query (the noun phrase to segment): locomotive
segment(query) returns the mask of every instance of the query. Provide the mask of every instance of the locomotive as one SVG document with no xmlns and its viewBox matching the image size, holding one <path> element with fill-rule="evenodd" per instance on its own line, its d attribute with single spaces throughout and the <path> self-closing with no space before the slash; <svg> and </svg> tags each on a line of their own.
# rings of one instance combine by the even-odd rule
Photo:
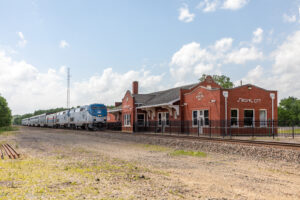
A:
<svg viewBox="0 0 300 200">
<path fill-rule="evenodd" d="M 30 117 L 31 118 L 26 118 L 22 120 L 22 125 L 27 126 L 43 127 L 62 128 L 66 128 L 77 129 L 79 128 L 89 130 L 96 130 L 104 126 L 106 122 L 107 114 L 107 107 L 103 104 L 91 104 L 89 105 L 82 106 L 75 108 L 73 108 L 59 112 L 55 113 L 48 113 Z"/>
</svg>

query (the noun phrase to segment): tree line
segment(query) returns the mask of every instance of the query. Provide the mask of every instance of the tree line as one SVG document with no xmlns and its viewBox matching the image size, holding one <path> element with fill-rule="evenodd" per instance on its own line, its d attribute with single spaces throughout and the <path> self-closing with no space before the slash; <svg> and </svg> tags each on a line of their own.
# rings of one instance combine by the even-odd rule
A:
<svg viewBox="0 0 300 200">
<path fill-rule="evenodd" d="M 278 117 L 279 125 L 289 125 L 296 124 L 300 125 L 300 99 L 293 97 L 289 97 L 281 100 L 278 107 Z M 16 125 L 20 125 L 22 120 L 22 119 L 46 113 L 54 113 L 66 110 L 66 108 L 58 108 L 43 110 L 38 110 L 32 113 L 28 113 L 23 115 L 16 115 L 12 117 L 11 111 L 5 98 L 0 95 L 0 127 L 10 126 L 12 123 Z M 212 77 L 214 81 L 224 88 L 234 88 L 234 83 L 230 79 L 230 78 L 224 75 L 213 75 Z M 203 74 L 199 81 L 204 81 L 207 75 Z"/>
</svg>

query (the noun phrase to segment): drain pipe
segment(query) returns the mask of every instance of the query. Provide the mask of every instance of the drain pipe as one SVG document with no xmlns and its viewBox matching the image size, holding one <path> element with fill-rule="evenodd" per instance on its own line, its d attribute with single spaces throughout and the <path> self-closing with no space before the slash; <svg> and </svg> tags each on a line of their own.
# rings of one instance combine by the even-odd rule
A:
<svg viewBox="0 0 300 200">
<path fill-rule="evenodd" d="M 223 95 L 225 98 L 225 133 L 227 137 L 227 105 L 228 91 L 223 91 Z"/>
<path fill-rule="evenodd" d="M 272 100 L 272 133 L 274 139 L 274 104 L 275 94 L 274 93 L 270 93 L 270 97 Z"/>
</svg>

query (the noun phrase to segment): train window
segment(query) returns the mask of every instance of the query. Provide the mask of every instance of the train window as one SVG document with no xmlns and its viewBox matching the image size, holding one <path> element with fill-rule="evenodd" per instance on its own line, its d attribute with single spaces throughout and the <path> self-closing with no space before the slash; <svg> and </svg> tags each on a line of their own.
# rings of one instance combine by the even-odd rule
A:
<svg viewBox="0 0 300 200">
<path fill-rule="evenodd" d="M 84 111 L 86 109 L 84 108 L 80 108 L 80 111 Z"/>
</svg>

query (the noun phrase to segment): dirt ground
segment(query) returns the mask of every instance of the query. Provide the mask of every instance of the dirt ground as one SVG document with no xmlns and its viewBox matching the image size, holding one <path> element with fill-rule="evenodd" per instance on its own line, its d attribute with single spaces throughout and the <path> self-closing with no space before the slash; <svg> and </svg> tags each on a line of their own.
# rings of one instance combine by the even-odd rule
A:
<svg viewBox="0 0 300 200">
<path fill-rule="evenodd" d="M 0 160 L 0 199 L 300 199 L 300 164 L 271 161 L 260 161 L 240 156 L 209 153 L 199 156 L 175 155 L 174 150 L 168 147 L 138 143 L 125 140 L 126 135 L 121 135 L 117 138 L 103 137 L 89 135 L 84 131 L 61 130 L 23 127 L 17 133 L 10 135 L 0 135 L 0 143 L 7 142 L 11 144 L 22 154 L 22 158 L 18 160 Z"/>
</svg>

